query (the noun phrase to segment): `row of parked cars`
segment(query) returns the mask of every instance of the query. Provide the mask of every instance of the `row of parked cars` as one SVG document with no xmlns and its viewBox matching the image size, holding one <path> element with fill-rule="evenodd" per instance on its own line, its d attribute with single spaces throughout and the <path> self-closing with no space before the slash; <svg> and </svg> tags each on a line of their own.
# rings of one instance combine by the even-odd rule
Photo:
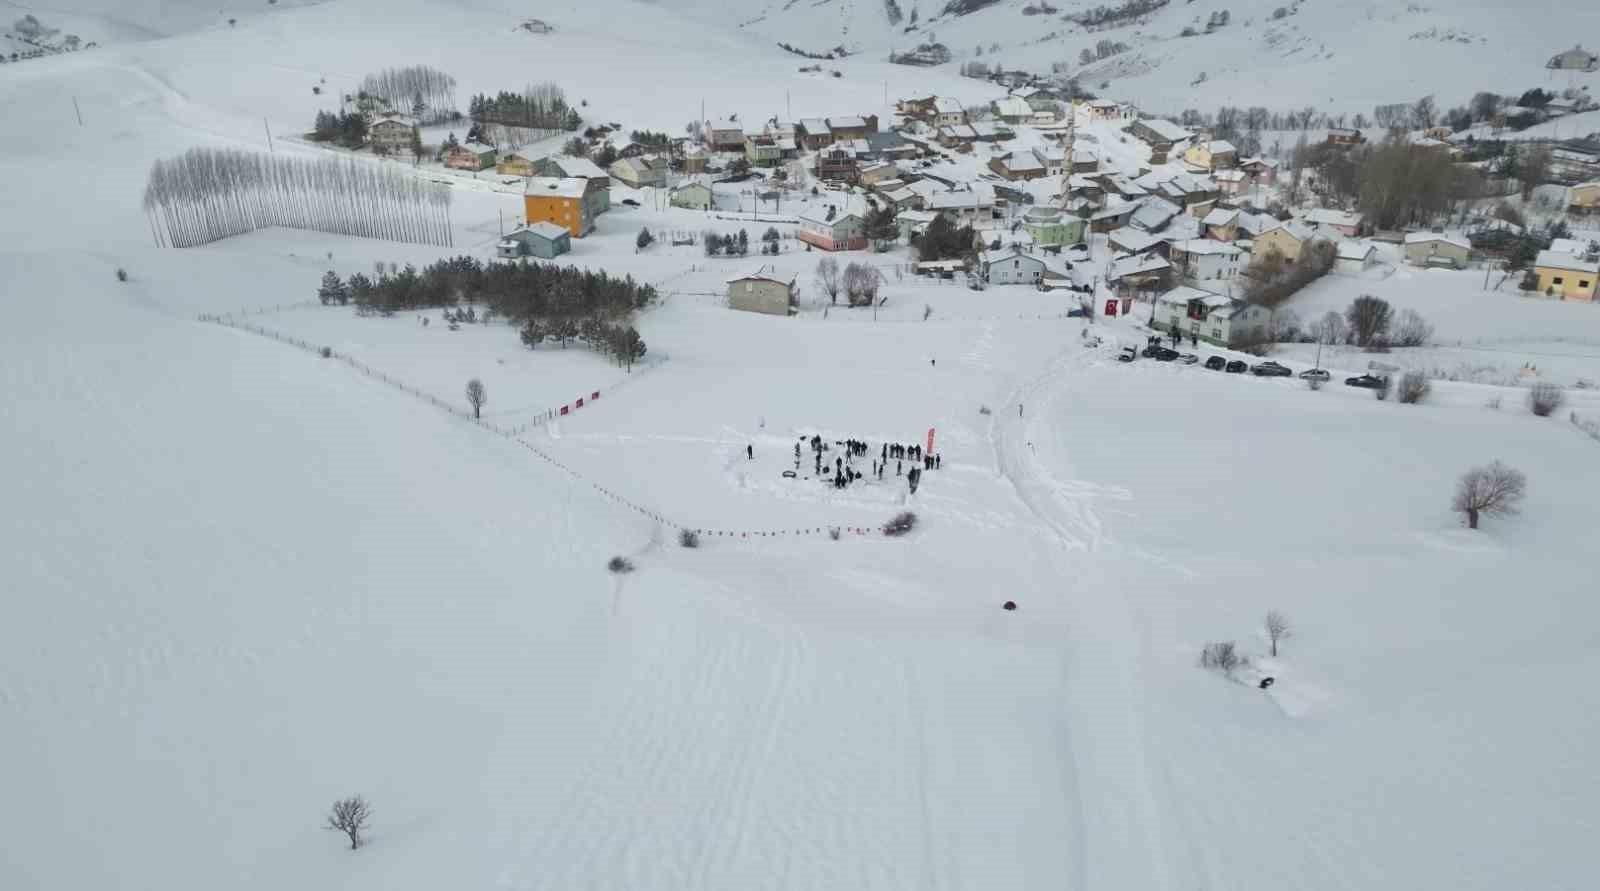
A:
<svg viewBox="0 0 1600 891">
<path fill-rule="evenodd" d="M 1242 360 L 1228 360 L 1218 354 L 1205 359 L 1204 368 L 1229 373 L 1249 373 L 1262 377 L 1287 377 L 1294 376 L 1292 369 L 1270 360 L 1251 365 Z M 1118 357 L 1120 362 L 1133 362 L 1139 355 L 1159 361 L 1176 362 L 1187 365 L 1197 364 L 1200 358 L 1192 353 L 1183 353 L 1160 345 L 1153 341 L 1141 351 L 1136 351 L 1134 347 L 1123 347 Z M 1344 379 L 1347 386 L 1369 389 L 1380 389 L 1387 385 L 1387 376 L 1364 374 Z M 1332 377 L 1326 369 L 1315 368 L 1300 372 L 1298 377 L 1303 380 L 1329 381 Z"/>
</svg>

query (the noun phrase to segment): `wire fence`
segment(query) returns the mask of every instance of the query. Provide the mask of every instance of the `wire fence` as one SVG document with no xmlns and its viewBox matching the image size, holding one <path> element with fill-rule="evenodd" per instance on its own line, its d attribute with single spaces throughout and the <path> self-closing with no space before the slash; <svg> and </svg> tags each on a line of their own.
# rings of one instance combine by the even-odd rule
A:
<svg viewBox="0 0 1600 891">
<path fill-rule="evenodd" d="M 702 537 L 742 540 L 825 535 L 838 539 L 845 535 L 863 536 L 878 533 L 877 528 L 850 525 L 835 525 L 778 529 L 723 529 L 682 524 L 654 509 L 638 503 L 612 489 L 597 482 L 521 437 L 535 427 L 570 413 L 599 398 L 600 391 L 591 391 L 590 397 L 546 412 L 527 424 L 509 428 L 498 425 L 403 382 L 350 356 L 323 346 L 224 314 L 200 314 L 197 321 L 232 328 L 279 342 L 322 358 L 336 360 L 372 379 L 383 383 L 451 415 L 512 442 L 546 463 L 564 472 L 574 479 L 589 486 L 609 500 L 655 522 L 678 531 L 688 531 Z"/>
</svg>

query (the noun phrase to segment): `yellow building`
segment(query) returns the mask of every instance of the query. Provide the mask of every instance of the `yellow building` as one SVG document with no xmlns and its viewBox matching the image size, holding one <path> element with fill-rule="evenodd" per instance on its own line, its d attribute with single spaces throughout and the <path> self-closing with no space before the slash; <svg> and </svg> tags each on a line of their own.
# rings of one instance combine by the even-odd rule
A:
<svg viewBox="0 0 1600 891">
<path fill-rule="evenodd" d="M 1201 140 L 1187 149 L 1184 154 L 1184 161 L 1188 166 L 1208 172 L 1235 167 L 1237 159 L 1237 150 L 1230 142 L 1219 140 Z"/>
<path fill-rule="evenodd" d="M 1580 214 L 1592 214 L 1600 211 L 1600 182 L 1590 182 L 1570 187 L 1568 194 L 1568 200 L 1569 212 Z"/>
<path fill-rule="evenodd" d="M 553 223 L 567 230 L 575 238 L 585 237 L 594 227 L 594 218 L 598 213 L 589 195 L 592 183 L 584 178 L 530 177 L 525 188 L 525 218 L 528 225 L 543 222 Z"/>
<path fill-rule="evenodd" d="M 499 157 L 495 169 L 498 174 L 530 177 L 536 174 L 535 164 L 532 160 L 519 153 L 509 153 Z"/>
<path fill-rule="evenodd" d="M 1253 241 L 1252 257 L 1262 257 L 1275 250 L 1289 262 L 1294 262 L 1307 242 L 1315 235 L 1305 224 L 1292 220 L 1280 224 L 1259 234 Z"/>
<path fill-rule="evenodd" d="M 1596 284 L 1600 279 L 1600 262 L 1587 260 L 1570 254 L 1548 250 L 1539 253 L 1534 266 L 1538 292 L 1564 300 L 1593 301 L 1596 295 Z"/>
</svg>

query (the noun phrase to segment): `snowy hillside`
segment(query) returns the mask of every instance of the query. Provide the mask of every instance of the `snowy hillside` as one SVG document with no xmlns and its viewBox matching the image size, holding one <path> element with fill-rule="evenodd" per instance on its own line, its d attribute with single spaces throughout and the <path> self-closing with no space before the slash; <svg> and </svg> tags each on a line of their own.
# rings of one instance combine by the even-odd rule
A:
<svg viewBox="0 0 1600 891">
<path fill-rule="evenodd" d="M 75 0 L 59 13 L 130 24 L 104 46 L 0 70 L 0 113 L 32 135 L 0 145 L 0 391 L 0 608 L 0 889 L 429 891 L 459 889 L 1026 889 L 1212 891 L 1591 888 L 1600 626 L 1588 544 L 1600 515 L 1590 482 L 1600 446 L 1564 417 L 1531 417 L 1518 387 L 1441 380 L 1429 405 L 1378 402 L 1364 391 L 1115 357 L 1146 336 L 1138 317 L 1079 321 L 1059 294 L 905 275 L 905 251 L 844 257 L 880 266 L 885 302 L 876 312 L 828 304 L 787 211 L 753 220 L 735 184 L 712 213 L 664 207 L 659 194 L 616 187 L 613 208 L 560 261 L 657 284 L 662 298 L 636 316 L 650 352 L 630 371 L 579 345 L 526 348 L 508 324 L 443 325 L 438 310 L 377 319 L 315 301 L 319 279 L 463 253 L 490 260 L 504 224 L 523 213 L 519 184 L 423 165 L 411 173 L 451 183 L 451 250 L 271 228 L 185 251 L 157 248 L 140 202 L 151 162 L 204 145 L 325 157 L 302 137 L 314 114 L 373 70 L 427 60 L 456 76 L 460 96 L 555 80 L 593 121 L 680 132 L 691 117 L 870 114 L 913 92 L 993 99 L 989 84 L 884 62 L 891 34 L 864 24 L 883 7 L 793 4 L 741 29 L 706 3 L 353 0 L 232 6 Z M 1600 379 L 1596 307 L 1478 293 L 1476 272 L 1373 280 L 1400 307 L 1422 307 L 1461 348 L 1567 345 L 1561 380 Z M 729 311 L 726 280 L 761 265 L 662 240 L 641 252 L 635 233 L 761 232 L 772 226 L 785 250 L 761 261 L 802 288 L 793 318 Z M 932 428 L 940 463 L 911 495 L 898 465 L 839 490 L 792 457 L 801 438 L 923 444 Z M 1499 457 L 1529 474 L 1523 511 L 1467 531 L 1448 506 L 1459 473 Z M 330 801 L 355 793 L 374 802 L 369 844 L 354 852 L 321 825 Z M 841 20 L 868 51 L 807 74 L 771 41 L 839 43 Z M 933 30 L 995 34 L 1045 22 L 1004 3 Z M 1255 663 L 1232 680 L 1195 665 L 1202 645 L 1233 640 Z M 1296 298 L 1308 318 L 1367 287 L 1354 277 Z M 1295 631 L 1275 658 L 1259 627 L 1267 610 L 1287 613 Z M 1142 81 L 1159 90 L 1204 51 L 1186 49 Z M 482 426 L 465 418 L 464 383 L 487 384 Z M 898 511 L 915 510 L 919 528 L 898 539 L 877 530 Z M 1597 390 L 1571 390 L 1567 410 L 1600 419 Z M 1303 77 L 1349 68 L 1353 36 Z M 1353 350 L 1323 360 L 1342 379 L 1370 358 Z M 581 395 L 589 403 L 551 424 L 535 420 Z M 1487 31 L 1488 8 L 1451 15 Z M 699 548 L 679 547 L 679 528 L 703 530 Z M 1350 95 L 1383 82 L 1362 68 Z M 517 29 L 536 13 L 553 33 Z"/>
<path fill-rule="evenodd" d="M 1600 28 L 1600 11 L 1566 5 L 1512 5 L 1484 0 L 1440 4 L 1262 0 L 1165 4 L 1146 14 L 1088 28 L 1067 19 L 1101 7 L 1118 8 L 1123 3 L 1097 0 L 997 0 L 989 3 L 936 0 L 829 0 L 823 3 L 762 0 L 739 6 L 740 31 L 816 53 L 838 47 L 878 60 L 929 41 L 944 43 L 954 55 L 951 69 L 971 60 L 1047 73 L 1060 62 L 1091 91 L 1108 81 L 1104 94 L 1170 114 L 1189 107 L 1212 111 L 1220 105 L 1262 105 L 1280 111 L 1311 106 L 1330 113 L 1370 113 L 1373 105 L 1411 101 L 1432 94 L 1443 107 L 1462 104 L 1477 90 L 1517 93 L 1534 86 L 1592 86 L 1593 75 L 1551 77 L 1543 66 L 1550 57 Z M 726 5 L 708 0 L 658 0 L 664 8 L 681 9 L 709 23 L 727 23 Z M 1127 51 L 1085 67 L 1079 54 L 1103 41 L 1125 44 Z M 1226 10 L 1229 23 L 1207 34 L 1207 22 Z M 1189 27 L 1200 33 L 1193 37 L 1179 36 Z"/>
</svg>

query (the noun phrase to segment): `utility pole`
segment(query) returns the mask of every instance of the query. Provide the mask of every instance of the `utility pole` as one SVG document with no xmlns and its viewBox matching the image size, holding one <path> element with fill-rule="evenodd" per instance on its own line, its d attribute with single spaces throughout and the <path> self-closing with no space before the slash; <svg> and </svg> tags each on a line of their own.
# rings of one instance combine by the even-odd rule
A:
<svg viewBox="0 0 1600 891">
<path fill-rule="evenodd" d="M 77 120 L 80 126 L 84 125 L 80 107 L 77 99 L 74 95 L 73 99 L 73 103 Z"/>
<path fill-rule="evenodd" d="M 270 131 L 270 126 L 269 126 L 266 118 L 264 116 L 263 120 L 263 124 L 269 147 L 269 154 L 274 152 L 272 137 Z"/>
</svg>

